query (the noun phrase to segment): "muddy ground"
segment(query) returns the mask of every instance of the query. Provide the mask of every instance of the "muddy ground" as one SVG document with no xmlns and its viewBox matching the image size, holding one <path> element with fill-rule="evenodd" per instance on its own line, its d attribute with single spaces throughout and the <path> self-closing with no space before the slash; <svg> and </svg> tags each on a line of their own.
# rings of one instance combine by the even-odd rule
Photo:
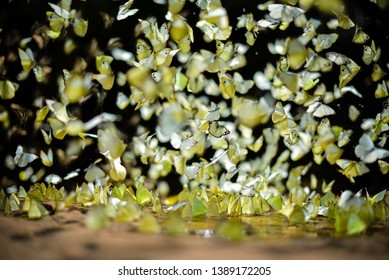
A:
<svg viewBox="0 0 389 280">
<path fill-rule="evenodd" d="M 130 224 L 113 224 L 110 228 L 96 232 L 90 230 L 85 227 L 83 213 L 76 210 L 69 210 L 45 217 L 39 220 L 28 220 L 24 217 L 10 217 L 0 214 L 0 259 L 93 259 L 155 259 L 264 259 L 389 259 L 389 232 L 388 228 L 352 237 L 312 237 L 270 238 L 262 240 L 249 240 L 238 242 L 233 242 L 215 237 L 207 238 L 192 235 L 178 236 L 170 236 L 162 234 L 143 234 L 135 232 Z"/>
</svg>

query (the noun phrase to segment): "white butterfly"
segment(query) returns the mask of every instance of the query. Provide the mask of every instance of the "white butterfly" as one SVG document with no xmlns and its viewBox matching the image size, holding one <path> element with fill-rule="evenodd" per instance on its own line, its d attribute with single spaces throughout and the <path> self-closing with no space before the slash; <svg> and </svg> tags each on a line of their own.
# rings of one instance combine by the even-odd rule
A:
<svg viewBox="0 0 389 280">
<path fill-rule="evenodd" d="M 359 144 L 356 146 L 354 151 L 357 157 L 361 159 L 363 161 L 367 163 L 372 163 L 376 161 L 378 160 L 376 159 L 381 159 L 385 158 L 389 156 L 389 151 L 385 149 L 375 147 L 373 142 L 370 137 L 366 134 L 363 134 L 359 140 Z"/>
<path fill-rule="evenodd" d="M 334 110 L 329 106 L 320 102 L 316 102 L 314 103 L 308 107 L 307 112 L 312 114 L 317 117 L 321 117 L 335 114 L 335 110 Z"/>
<path fill-rule="evenodd" d="M 338 65 L 342 65 L 348 63 L 349 59 L 346 55 L 337 52 L 333 52 L 327 52 L 326 55 L 327 59 L 328 59 Z"/>
<path fill-rule="evenodd" d="M 284 22 L 291 22 L 296 18 L 304 13 L 304 10 L 301 9 L 296 7 L 282 4 L 271 4 L 268 6 L 269 14 L 271 18 L 280 20 Z"/>
<path fill-rule="evenodd" d="M 133 15 L 139 11 L 139 9 L 130 9 L 134 2 L 134 0 L 130 0 L 128 1 L 122 5 L 120 5 L 118 13 L 116 19 L 118 20 L 122 20 L 128 17 Z"/>
<path fill-rule="evenodd" d="M 215 102 L 211 102 L 211 107 L 208 112 L 205 116 L 205 119 L 209 121 L 216 121 L 220 119 L 220 115 L 219 110 L 220 109 Z"/>
<path fill-rule="evenodd" d="M 21 167 L 25 167 L 30 163 L 35 160 L 39 158 L 39 157 L 34 154 L 24 152 L 23 147 L 19 145 L 18 145 L 14 159 L 14 163 L 18 165 L 17 166 Z"/>
</svg>

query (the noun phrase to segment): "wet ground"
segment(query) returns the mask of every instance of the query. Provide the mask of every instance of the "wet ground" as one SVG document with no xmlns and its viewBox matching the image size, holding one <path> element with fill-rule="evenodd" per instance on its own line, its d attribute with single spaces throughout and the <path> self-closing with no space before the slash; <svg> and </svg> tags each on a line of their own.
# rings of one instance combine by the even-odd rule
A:
<svg viewBox="0 0 389 280">
<path fill-rule="evenodd" d="M 137 233 L 133 224 L 127 223 L 114 223 L 107 229 L 96 231 L 89 230 L 84 223 L 85 215 L 77 210 L 68 210 L 37 220 L 29 220 L 22 216 L 16 217 L 10 217 L 0 213 L 0 259 L 153 259 L 336 259 L 389 259 L 389 225 L 376 225 L 370 228 L 368 232 L 361 235 L 350 237 L 335 237 L 331 235 L 331 226 L 324 221 L 302 226 L 293 226 L 285 222 L 279 222 L 277 217 L 264 217 L 243 221 L 256 229 L 254 235 L 241 241 L 230 241 L 212 234 L 212 230 L 206 230 L 207 227 L 212 228 L 212 220 L 205 223 L 200 221 L 191 223 L 191 233 L 179 236 L 166 235 L 162 233 L 156 234 Z"/>
</svg>

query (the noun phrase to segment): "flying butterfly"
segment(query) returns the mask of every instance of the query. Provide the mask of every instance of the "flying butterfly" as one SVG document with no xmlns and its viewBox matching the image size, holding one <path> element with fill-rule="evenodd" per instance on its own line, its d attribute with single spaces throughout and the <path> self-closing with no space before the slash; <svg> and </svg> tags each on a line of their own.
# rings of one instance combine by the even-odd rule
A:
<svg viewBox="0 0 389 280">
<path fill-rule="evenodd" d="M 208 130 L 209 134 L 217 138 L 228 135 L 231 132 L 224 126 L 219 124 L 218 121 L 210 121 L 209 124 L 209 128 Z"/>
<path fill-rule="evenodd" d="M 374 40 L 372 40 L 371 45 L 371 46 L 366 45 L 364 46 L 362 59 L 365 64 L 368 65 L 372 63 L 373 61 L 376 62 L 379 60 L 381 54 L 381 50 L 378 46 L 378 48 L 376 48 Z"/>
<path fill-rule="evenodd" d="M 52 3 L 48 3 L 50 7 L 55 11 L 47 11 L 46 14 L 50 22 L 50 26 L 52 33 L 47 34 L 54 39 L 59 36 L 63 28 L 67 28 L 71 24 L 74 32 L 77 36 L 81 37 L 85 37 L 88 27 L 88 21 L 78 17 L 75 14 L 76 10 L 69 11 L 57 5 Z"/>
<path fill-rule="evenodd" d="M 373 67 L 372 74 L 371 72 L 371 77 L 374 83 L 382 79 L 386 74 L 386 73 L 379 64 L 374 64 Z"/>
<path fill-rule="evenodd" d="M 122 20 L 137 13 L 140 10 L 138 9 L 131 9 L 132 6 L 134 2 L 134 0 L 130 0 L 128 1 L 122 5 L 119 6 L 119 10 L 117 15 L 116 18 L 118 20 Z"/>
<path fill-rule="evenodd" d="M 274 110 L 271 116 L 273 122 L 275 126 L 276 127 L 280 129 L 281 131 L 285 131 L 291 128 L 294 128 L 298 126 L 290 115 L 289 117 L 288 108 L 286 109 L 283 107 L 281 102 L 277 102 L 275 106 Z"/>
<path fill-rule="evenodd" d="M 388 82 L 386 81 L 382 81 L 382 83 L 377 85 L 377 87 L 375 91 L 375 98 L 383 98 L 388 96 L 389 95 L 388 86 L 387 87 Z"/>
<path fill-rule="evenodd" d="M 333 109 L 329 106 L 320 102 L 316 102 L 314 103 L 308 107 L 307 112 L 312 114 L 317 117 L 322 117 L 335 114 L 335 110 Z"/>
<path fill-rule="evenodd" d="M 362 28 L 357 26 L 355 28 L 355 32 L 352 41 L 357 44 L 363 44 L 368 40 L 370 39 L 370 36 L 364 32 Z"/>
<path fill-rule="evenodd" d="M 30 163 L 35 160 L 39 158 L 39 157 L 34 154 L 29 153 L 25 152 L 22 146 L 18 144 L 16 152 L 14 159 L 14 163 L 18 166 L 21 167 L 25 167 Z"/>
<path fill-rule="evenodd" d="M 288 71 L 289 67 L 289 61 L 287 56 L 281 56 L 279 61 L 278 64 L 278 68 L 281 72 L 285 72 Z"/>
<path fill-rule="evenodd" d="M 389 173 L 389 163 L 383 160 L 378 160 L 378 165 L 380 170 L 382 174 L 386 174 Z"/>
<path fill-rule="evenodd" d="M 318 34 L 316 38 L 313 39 L 313 42 L 315 46 L 315 51 L 317 52 L 321 52 L 322 50 L 330 48 L 337 40 L 339 36 L 337 33 L 332 33 L 328 34 Z"/>
<path fill-rule="evenodd" d="M 218 107 L 216 103 L 212 102 L 211 103 L 211 107 L 208 112 L 205 116 L 205 119 L 208 121 L 213 122 L 211 121 L 216 121 L 220 119 L 220 111 L 219 113 L 220 108 Z"/>
<path fill-rule="evenodd" d="M 327 52 L 326 55 L 327 58 L 331 61 L 338 65 L 348 64 L 349 59 L 346 55 L 336 52 Z"/>
<path fill-rule="evenodd" d="M 384 149 L 375 147 L 375 146 L 372 140 L 369 136 L 369 135 L 365 133 L 361 136 L 359 140 L 359 144 L 356 146 L 354 151 L 356 156 L 361 160 L 366 163 L 372 163 L 376 161 L 378 160 L 376 159 L 381 159 L 385 158 L 389 156 L 389 150 Z"/>
<path fill-rule="evenodd" d="M 296 18 L 304 14 L 304 10 L 301 9 L 293 6 L 281 4 L 268 4 L 268 9 L 270 17 L 281 21 L 286 23 L 290 23 L 291 22 Z"/>
<path fill-rule="evenodd" d="M 34 66 L 35 65 L 35 61 L 34 56 L 30 48 L 27 48 L 25 51 L 19 48 L 18 47 L 19 57 L 20 58 L 22 67 L 25 72 L 29 72 Z"/>
<path fill-rule="evenodd" d="M 0 98 L 5 99 L 10 99 L 14 98 L 15 94 L 19 87 L 19 84 L 17 83 L 12 82 L 9 80 L 3 80 L 5 81 L 0 81 Z"/>
<path fill-rule="evenodd" d="M 331 70 L 332 68 L 332 64 L 330 60 L 321 56 L 314 51 L 310 48 L 308 48 L 308 56 L 305 67 L 310 71 L 318 71 L 327 72 Z"/>
<path fill-rule="evenodd" d="M 359 162 L 351 160 L 345 159 L 337 159 L 336 164 L 341 168 L 340 172 L 347 177 L 350 181 L 350 182 L 355 183 L 354 177 L 360 176 L 369 172 L 370 171 L 368 167 L 366 166 L 364 162 Z"/>
</svg>

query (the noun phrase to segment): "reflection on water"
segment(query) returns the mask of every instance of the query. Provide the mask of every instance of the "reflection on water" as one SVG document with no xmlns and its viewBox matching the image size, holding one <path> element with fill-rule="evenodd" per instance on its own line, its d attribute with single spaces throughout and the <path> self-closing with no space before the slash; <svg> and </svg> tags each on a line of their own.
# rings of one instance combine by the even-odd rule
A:
<svg viewBox="0 0 389 280">
<path fill-rule="evenodd" d="M 335 232 L 333 220 L 326 218 L 317 218 L 316 220 L 310 221 L 304 224 L 298 224 L 294 225 L 290 223 L 281 215 L 272 213 L 267 215 L 259 216 L 226 217 L 212 218 L 197 218 L 187 222 L 187 232 L 192 235 L 208 239 L 211 238 L 220 238 L 234 240 L 260 240 L 283 239 L 308 238 L 331 237 L 346 237 Z M 385 234 L 389 232 L 389 228 L 387 224 L 377 224 L 361 235 L 381 234 Z"/>
</svg>

